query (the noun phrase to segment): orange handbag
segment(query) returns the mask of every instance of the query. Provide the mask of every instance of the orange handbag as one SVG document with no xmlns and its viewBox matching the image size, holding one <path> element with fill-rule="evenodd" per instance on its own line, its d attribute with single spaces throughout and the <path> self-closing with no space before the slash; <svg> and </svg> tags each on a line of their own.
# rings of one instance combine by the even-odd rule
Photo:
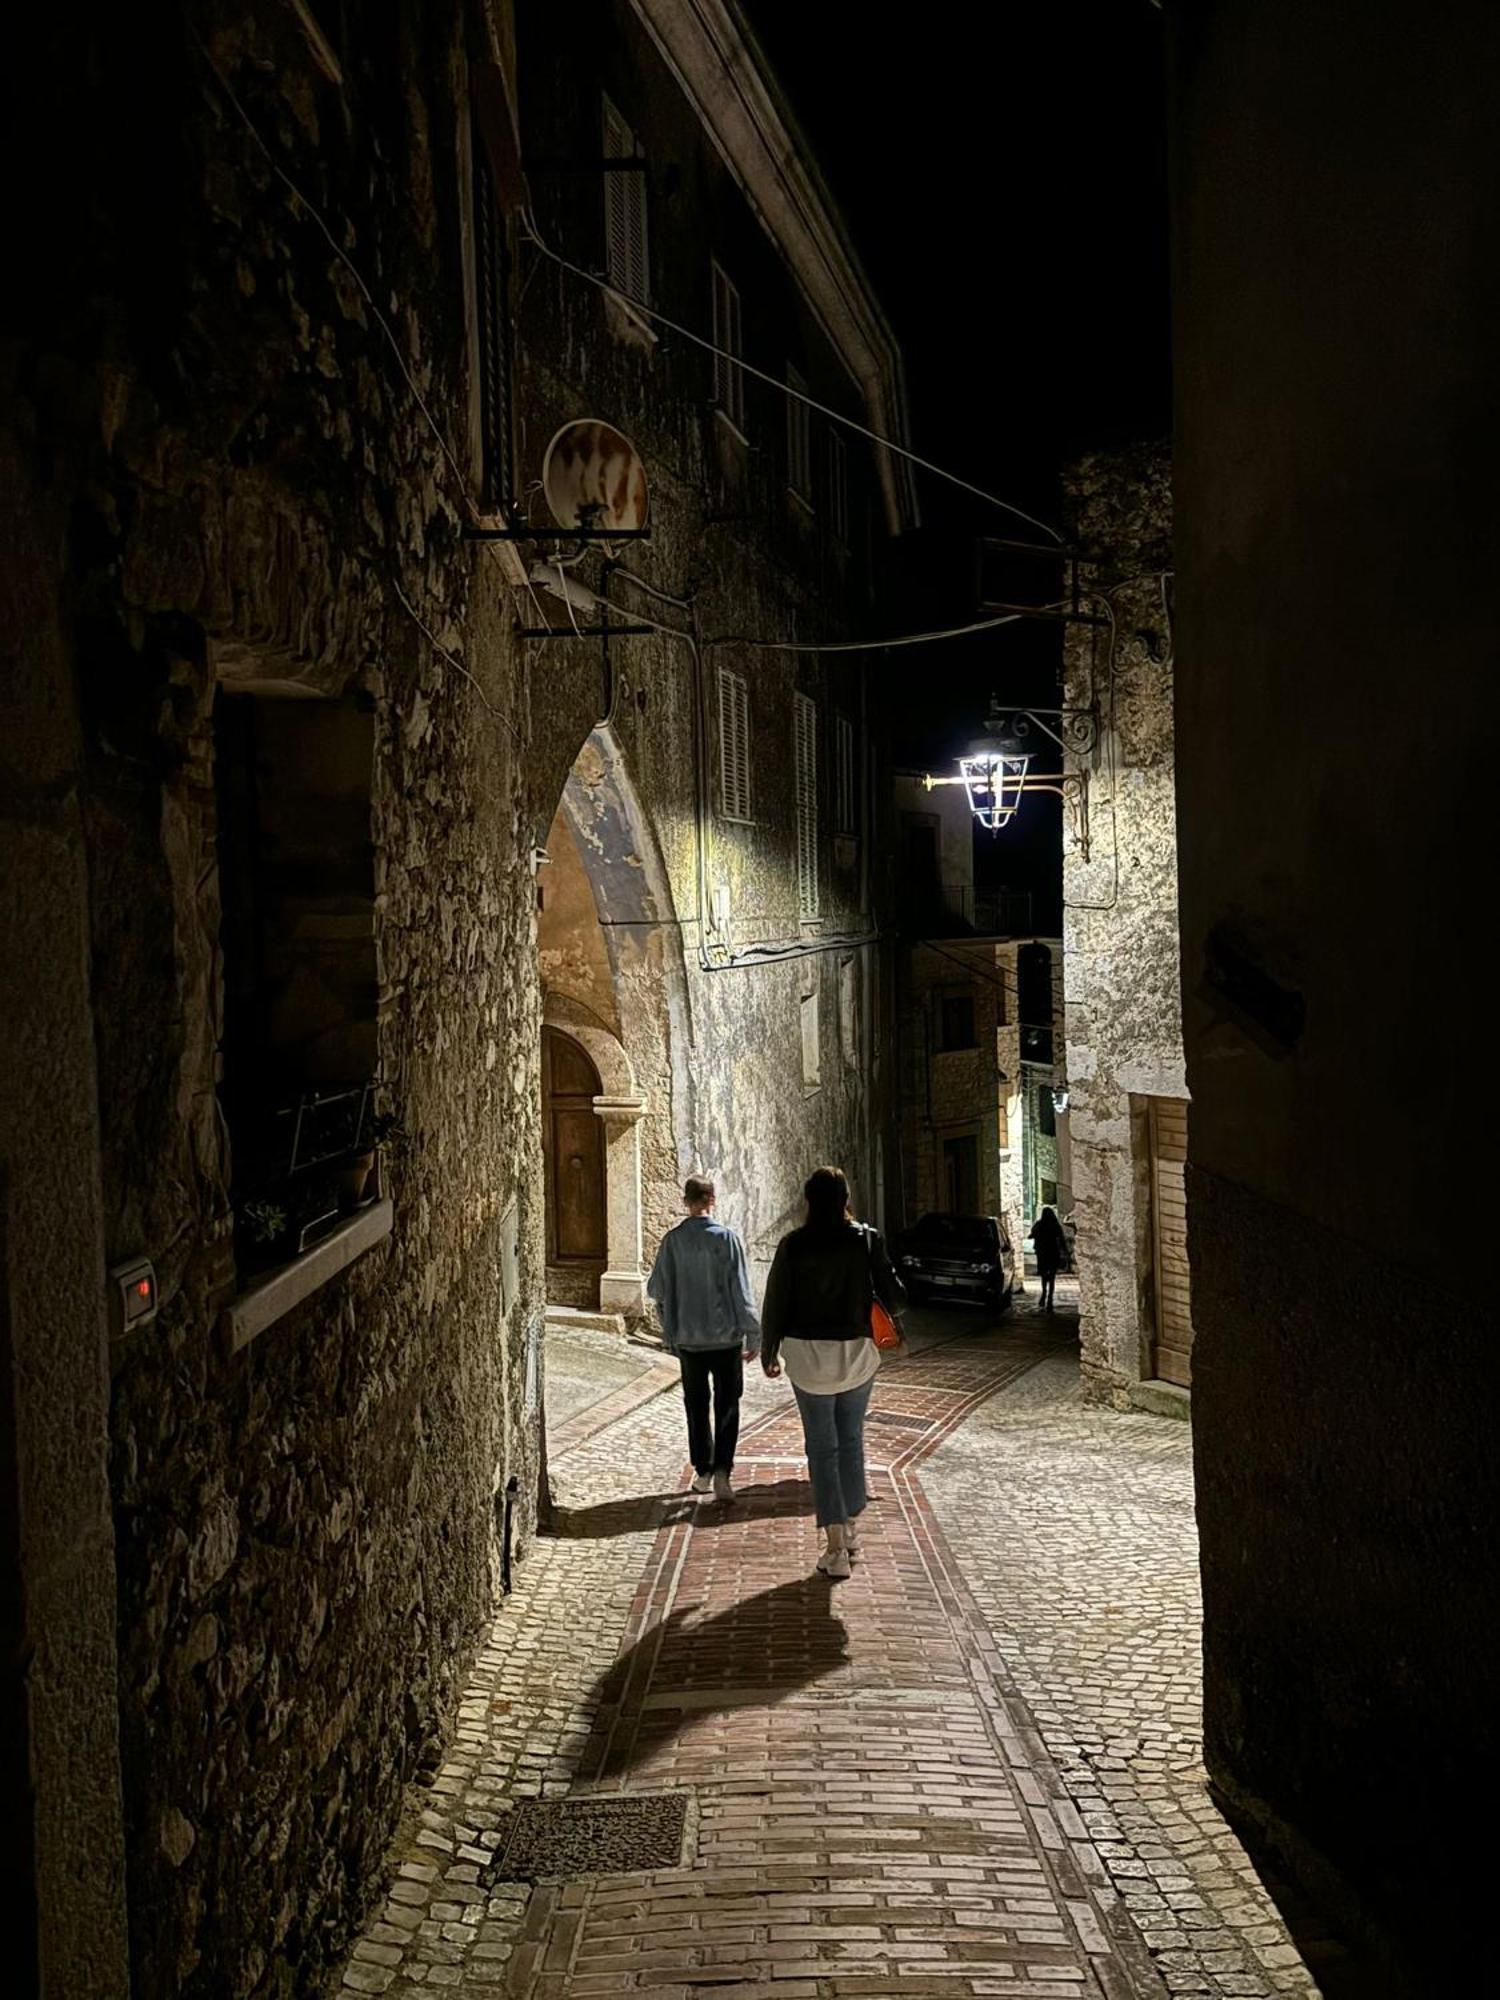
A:
<svg viewBox="0 0 1500 2000">
<path fill-rule="evenodd" d="M 873 1232 L 865 1228 L 867 1259 L 869 1264 L 872 1295 L 869 1318 L 871 1336 L 878 1350 L 885 1352 L 899 1350 L 903 1344 L 903 1338 L 899 1325 L 875 1292 L 873 1265 Z"/>
<path fill-rule="evenodd" d="M 876 1348 L 884 1352 L 897 1350 L 903 1345 L 903 1337 L 897 1323 L 882 1303 L 877 1298 L 872 1300 L 870 1312 L 870 1329 Z"/>
</svg>

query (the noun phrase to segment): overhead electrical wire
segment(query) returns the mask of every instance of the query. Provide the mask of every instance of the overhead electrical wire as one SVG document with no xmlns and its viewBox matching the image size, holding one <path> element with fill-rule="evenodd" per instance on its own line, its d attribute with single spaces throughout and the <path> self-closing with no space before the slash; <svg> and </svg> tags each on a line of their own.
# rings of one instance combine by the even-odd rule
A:
<svg viewBox="0 0 1500 2000">
<path fill-rule="evenodd" d="M 563 256 L 544 240 L 529 207 L 519 210 L 523 229 L 537 250 L 561 268 L 614 298 L 629 312 L 648 318 L 797 402 L 949 484 L 1037 529 L 1063 548 L 1066 538 L 1056 529 L 1017 506 L 993 494 L 789 384 L 660 311 L 621 292 L 606 279 Z"/>
</svg>

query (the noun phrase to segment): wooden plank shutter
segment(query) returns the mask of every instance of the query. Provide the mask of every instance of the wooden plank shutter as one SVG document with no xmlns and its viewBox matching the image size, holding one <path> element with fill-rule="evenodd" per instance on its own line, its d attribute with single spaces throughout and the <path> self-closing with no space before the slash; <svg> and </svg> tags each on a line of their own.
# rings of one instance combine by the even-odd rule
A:
<svg viewBox="0 0 1500 2000">
<path fill-rule="evenodd" d="M 1190 1385 L 1193 1336 L 1186 1226 L 1185 1183 L 1188 1132 L 1186 1099 L 1151 1098 L 1149 1102 L 1154 1248 L 1155 1338 L 1153 1359 L 1155 1377 L 1185 1387 Z"/>
</svg>

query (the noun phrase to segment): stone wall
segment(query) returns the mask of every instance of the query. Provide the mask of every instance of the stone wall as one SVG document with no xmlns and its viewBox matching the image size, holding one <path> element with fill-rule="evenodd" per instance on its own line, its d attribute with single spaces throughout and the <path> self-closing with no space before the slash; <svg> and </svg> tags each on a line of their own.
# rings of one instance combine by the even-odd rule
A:
<svg viewBox="0 0 1500 2000">
<path fill-rule="evenodd" d="M 472 1643 L 496 1596 L 504 1489 L 514 1480 L 521 1545 L 533 1523 L 537 1452 L 526 1338 L 541 1301 L 533 893 L 519 766 L 533 728 L 496 563 L 461 539 L 473 491 L 463 250 L 467 116 L 462 9 L 440 5 L 363 17 L 330 75 L 286 8 L 46 32 L 31 79 L 39 156 L 65 131 L 74 149 L 27 225 L 77 258 L 81 281 L 28 297 L 7 352 L 17 415 L 6 515 L 60 524 L 35 553 L 32 588 L 81 711 L 77 797 L 87 859 L 99 1147 L 79 1097 L 73 1197 L 87 1245 L 91 1172 L 102 1180 L 101 1262 L 148 1254 L 160 1276 L 160 1318 L 115 1346 L 112 1422 L 119 1668 L 133 1991 L 188 1996 L 310 1993 L 374 1887 L 403 1788 L 445 1728 Z M 220 1335 L 219 1312 L 240 1286 L 219 1078 L 223 988 L 212 714 L 231 688 L 238 699 L 352 698 L 369 713 L 366 836 L 373 859 L 376 1048 L 382 1096 L 409 1136 L 383 1166 L 395 1222 L 388 1238 L 236 1354 Z M 70 1909 L 76 1958 L 109 1953 L 108 1798 L 82 1834 Z M 78 1529 L 76 1600 L 100 1612 L 109 1544 L 96 1527 Z M 96 1731 L 85 1681 L 113 1651 L 98 1635 L 78 1645 L 78 1742 Z M 86 1483 L 90 1371 L 79 1351 L 77 1480 Z M 21 935 L 52 893 L 41 870 L 22 888 Z M 58 1990 L 120 1993 L 118 1977 L 80 1974 Z M 70 93 L 81 77 L 109 79 L 81 119 Z M 85 1351 L 99 1336 L 95 1306 L 75 1319 Z M 509 1238 L 518 1243 L 517 1284 L 501 1286 Z"/>
<path fill-rule="evenodd" d="M 1284 0 L 1227 0 L 1175 17 L 1175 488 L 1180 646 L 1177 698 L 1183 982 L 1192 1121 L 1187 1217 L 1196 1291 L 1194 1438 L 1203 1572 L 1206 1753 L 1211 1776 L 1236 1813 L 1385 1964 L 1387 1986 L 1412 1995 L 1482 1991 L 1489 1974 L 1487 1854 L 1456 1830 L 1471 1823 L 1476 1773 L 1493 1769 L 1495 1614 L 1485 1527 L 1494 1510 L 1497 1329 L 1493 1278 L 1479 1253 L 1496 1183 L 1486 1084 L 1494 981 L 1485 949 L 1494 742 L 1500 719 L 1490 562 L 1500 531 L 1493 466 L 1500 430 L 1494 367 L 1500 238 L 1489 143 L 1500 18 L 1483 0 L 1442 0 L 1414 41 L 1409 21 L 1365 0 L 1334 16 Z M 1421 1111 L 1407 1120 L 1400 1073 L 1416 1058 Z"/>
<path fill-rule="evenodd" d="M 1064 857 L 1066 1063 L 1084 1386 L 1089 1397 L 1126 1406 L 1134 1385 L 1151 1374 L 1152 1313 L 1149 1198 L 1134 1101 L 1150 1096 L 1185 1097 L 1177 934 L 1177 830 L 1175 817 L 1169 455 L 1160 445 L 1083 458 L 1065 477 L 1073 534 L 1086 559 L 1078 565 L 1084 612 L 1105 622 L 1065 628 L 1064 705 L 1075 709 L 1098 704 L 1098 741 L 1070 764 L 1089 773 L 1090 858 L 1065 824 Z"/>
</svg>

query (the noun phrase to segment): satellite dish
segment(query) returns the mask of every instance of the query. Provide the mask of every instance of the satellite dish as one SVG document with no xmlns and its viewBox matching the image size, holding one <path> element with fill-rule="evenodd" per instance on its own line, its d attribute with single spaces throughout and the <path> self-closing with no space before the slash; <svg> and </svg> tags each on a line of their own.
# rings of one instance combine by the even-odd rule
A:
<svg viewBox="0 0 1500 2000">
<path fill-rule="evenodd" d="M 594 530 L 641 530 L 646 526 L 649 509 L 645 466 L 630 441 L 610 424 L 597 419 L 571 421 L 558 430 L 547 447 L 542 466 L 542 486 L 552 516 L 561 528 L 577 530 L 585 538 Z"/>
</svg>

